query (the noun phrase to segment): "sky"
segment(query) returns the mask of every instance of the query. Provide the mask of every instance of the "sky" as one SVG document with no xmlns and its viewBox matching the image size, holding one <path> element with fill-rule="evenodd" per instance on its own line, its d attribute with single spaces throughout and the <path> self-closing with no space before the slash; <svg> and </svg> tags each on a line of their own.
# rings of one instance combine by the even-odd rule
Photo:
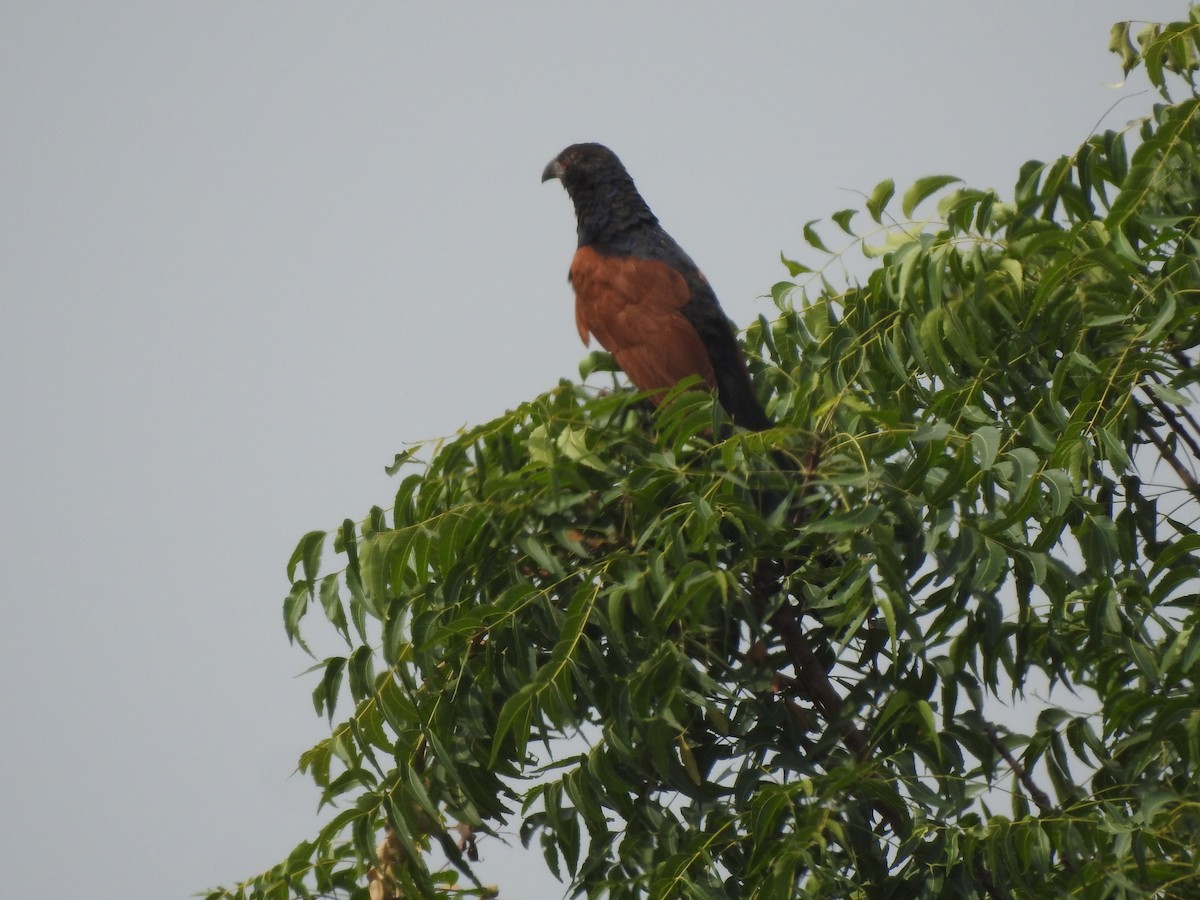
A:
<svg viewBox="0 0 1200 900">
<path fill-rule="evenodd" d="M 786 275 L 778 255 L 804 256 L 803 223 L 859 203 L 878 181 L 947 173 L 1008 196 L 1021 163 L 1069 153 L 1097 128 L 1117 128 L 1149 110 L 1155 98 L 1105 50 L 1112 21 L 1184 19 L 1185 2 L 829 3 L 555 3 L 77 2 L 13 0 L 0 13 L 0 562 L 8 586 L 0 602 L 0 856 L 5 895 L 162 900 L 241 880 L 274 864 L 319 827 L 318 790 L 294 771 L 299 754 L 328 733 L 311 708 L 311 660 L 283 635 L 284 567 L 299 536 L 390 505 L 396 484 L 382 469 L 406 444 L 487 420 L 576 374 L 582 353 L 565 276 L 576 238 L 570 202 L 557 183 L 540 184 L 542 167 L 568 143 L 597 139 L 618 151 L 661 221 L 705 271 L 731 317 L 743 325 L 773 309 L 765 294 Z M 561 897 L 539 856 L 485 840 L 480 871 L 509 898 Z"/>
</svg>

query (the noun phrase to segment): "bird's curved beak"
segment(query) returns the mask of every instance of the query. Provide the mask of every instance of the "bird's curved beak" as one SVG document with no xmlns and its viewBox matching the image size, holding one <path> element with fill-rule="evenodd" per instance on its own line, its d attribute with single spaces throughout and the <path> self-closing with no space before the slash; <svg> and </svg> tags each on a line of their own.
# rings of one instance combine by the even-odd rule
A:
<svg viewBox="0 0 1200 900">
<path fill-rule="evenodd" d="M 560 161 L 556 158 L 549 163 L 543 171 L 541 180 L 543 183 L 552 179 L 561 179 L 563 172 L 563 167 Z"/>
</svg>

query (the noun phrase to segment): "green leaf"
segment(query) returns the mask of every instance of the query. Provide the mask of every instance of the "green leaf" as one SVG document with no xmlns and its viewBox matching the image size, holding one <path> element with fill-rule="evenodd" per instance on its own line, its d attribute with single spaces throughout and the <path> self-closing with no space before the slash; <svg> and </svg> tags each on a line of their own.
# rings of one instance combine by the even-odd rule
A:
<svg viewBox="0 0 1200 900">
<path fill-rule="evenodd" d="M 328 721 L 332 723 L 344 671 L 348 660 L 343 657 L 334 657 L 325 660 L 324 672 L 321 683 L 314 689 L 312 697 L 314 708 L 318 716 L 326 713 Z"/>
<path fill-rule="evenodd" d="M 1098 427 L 1097 433 L 1106 451 L 1105 455 L 1110 464 L 1119 472 L 1129 469 L 1131 464 L 1123 442 L 1107 427 Z"/>
<path fill-rule="evenodd" d="M 829 514 L 806 525 L 805 529 L 812 532 L 828 534 L 843 534 L 862 530 L 866 528 L 876 520 L 880 513 L 879 506 L 869 505 L 850 510 Z"/>
<path fill-rule="evenodd" d="M 602 351 L 590 351 L 579 363 L 579 374 L 581 379 L 585 380 L 593 374 L 598 372 L 605 373 L 614 373 L 619 372 L 620 368 L 612 354 Z"/>
<path fill-rule="evenodd" d="M 553 466 L 556 454 L 554 442 L 551 440 L 548 427 L 543 424 L 535 427 L 529 434 L 526 443 L 531 462 L 546 466 Z"/>
<path fill-rule="evenodd" d="M 1010 481 L 1010 500 L 1014 503 L 1020 502 L 1028 491 L 1040 466 L 1040 459 L 1037 453 L 1031 449 L 1023 447 L 1018 447 L 1006 454 L 1006 458 L 1012 462 L 1012 477 Z"/>
<path fill-rule="evenodd" d="M 1042 472 L 1042 478 L 1049 490 L 1050 512 L 1053 516 L 1060 516 L 1065 513 L 1074 496 L 1073 483 L 1070 474 L 1060 469 L 1050 469 Z"/>
<path fill-rule="evenodd" d="M 781 251 L 780 256 L 781 261 L 787 269 L 791 277 L 795 277 L 799 275 L 809 273 L 813 271 L 811 268 L 797 261 L 788 258 Z M 794 285 L 786 284 L 787 289 L 794 287 Z"/>
<path fill-rule="evenodd" d="M 893 179 L 888 179 L 879 183 L 871 193 L 866 203 L 868 211 L 875 223 L 882 223 L 882 214 L 895 192 L 895 185 Z"/>
<path fill-rule="evenodd" d="M 820 237 L 817 233 L 814 227 L 818 220 L 813 220 L 806 223 L 803 227 L 803 233 L 805 240 L 809 245 L 822 252 L 826 253 L 830 253 Z"/>
<path fill-rule="evenodd" d="M 298 642 L 307 652 L 307 648 L 300 635 L 300 623 L 307 610 L 308 603 L 311 595 L 307 585 L 302 581 L 293 582 L 292 588 L 285 600 L 283 609 L 285 630 L 290 641 Z"/>
<path fill-rule="evenodd" d="M 1155 341 L 1164 330 L 1173 323 L 1176 316 L 1177 307 L 1174 292 L 1166 292 L 1158 312 L 1141 339 L 1149 343 Z"/>
<path fill-rule="evenodd" d="M 678 741 L 681 761 L 688 776 L 694 784 L 699 785 L 703 780 L 693 752 L 691 748 L 688 744 L 685 737 L 681 735 Z"/>
<path fill-rule="evenodd" d="M 1191 404 L 1190 398 L 1169 385 L 1152 382 L 1146 386 L 1156 397 L 1165 403 L 1180 406 L 1186 406 Z"/>
<path fill-rule="evenodd" d="M 305 583 L 309 591 L 312 591 L 319 569 L 323 546 L 326 538 L 326 531 L 310 531 L 301 538 L 289 560 L 287 568 L 287 576 L 290 581 L 294 581 L 298 564 L 302 567 Z"/>
<path fill-rule="evenodd" d="M 524 756 L 529 738 L 536 696 L 535 685 L 526 684 L 506 701 L 502 707 L 498 718 L 489 761 L 489 765 L 495 765 L 504 749 L 505 738 L 511 738 L 514 746 L 511 755 L 514 760 L 521 760 Z"/>
<path fill-rule="evenodd" d="M 905 218 L 910 218 L 920 202 L 947 185 L 961 181 L 959 177 L 946 175 L 937 175 L 920 178 L 907 190 L 902 200 L 902 211 Z"/>
<path fill-rule="evenodd" d="M 386 475 L 393 476 L 407 463 L 413 458 L 418 448 L 414 447 L 395 454 L 392 464 L 385 466 Z"/>
<path fill-rule="evenodd" d="M 851 236 L 856 236 L 850 225 L 853 216 L 857 214 L 858 210 L 852 209 L 844 209 L 832 214 L 831 218 L 844 232 Z"/>
<path fill-rule="evenodd" d="M 322 607 L 327 619 L 342 636 L 345 641 L 350 644 L 349 631 L 344 609 L 339 592 L 339 575 L 334 573 L 322 577 L 319 593 Z"/>
<path fill-rule="evenodd" d="M 1130 319 L 1129 313 L 1119 313 L 1110 315 L 1100 316 L 1094 318 L 1085 323 L 1085 327 L 1094 328 L 1104 327 L 1109 325 L 1123 323 Z"/>
<path fill-rule="evenodd" d="M 949 422 L 938 422 L 931 424 L 924 423 L 918 426 L 910 439 L 912 443 L 916 444 L 934 441 L 943 441 L 954 430 Z"/>
<path fill-rule="evenodd" d="M 889 597 L 883 593 L 875 598 L 875 604 L 883 615 L 893 656 L 897 654 L 898 636 L 895 610 Z"/>
<path fill-rule="evenodd" d="M 1124 74 L 1128 75 L 1137 64 L 1139 59 L 1139 55 L 1130 37 L 1132 22 L 1125 21 L 1114 23 L 1110 31 L 1110 37 L 1108 49 L 1121 57 L 1121 63 Z"/>
<path fill-rule="evenodd" d="M 603 459 L 588 446 L 588 432 L 584 429 L 567 426 L 560 432 L 556 445 L 567 460 L 587 466 L 600 472 L 607 473 L 610 469 Z"/>
<path fill-rule="evenodd" d="M 362 700 L 373 696 L 375 676 L 372 663 L 373 659 L 373 653 L 370 647 L 358 646 L 351 654 L 348 661 L 351 695 L 356 700 Z"/>
<path fill-rule="evenodd" d="M 998 453 L 1001 441 L 1001 434 L 999 429 L 993 426 L 985 426 L 975 430 L 970 437 L 971 446 L 976 461 L 982 471 L 988 471 L 993 467 Z"/>
<path fill-rule="evenodd" d="M 1111 518 L 1101 515 L 1087 515 L 1076 532 L 1085 560 L 1094 573 L 1110 573 L 1115 567 L 1120 557 L 1118 533 L 1115 524 Z"/>
<path fill-rule="evenodd" d="M 928 702 L 922 699 L 917 701 L 916 706 L 921 718 L 922 723 L 928 736 L 936 742 L 938 732 L 936 724 L 936 719 L 932 708 Z"/>
</svg>

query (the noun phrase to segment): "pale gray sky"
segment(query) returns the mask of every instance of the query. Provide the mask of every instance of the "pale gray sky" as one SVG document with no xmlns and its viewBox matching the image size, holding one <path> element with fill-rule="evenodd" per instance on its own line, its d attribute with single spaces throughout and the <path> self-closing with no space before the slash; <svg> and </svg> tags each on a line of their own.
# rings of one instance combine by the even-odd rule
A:
<svg viewBox="0 0 1200 900">
<path fill-rule="evenodd" d="M 802 224 L 852 204 L 880 180 L 947 172 L 1008 194 L 1020 163 L 1073 150 L 1099 122 L 1115 128 L 1151 106 L 1144 83 L 1115 87 L 1121 70 L 1105 48 L 1113 20 L 1184 18 L 1185 2 L 857 3 L 519 4 L 94 2 L 9 2 L 0 16 L 0 555 L 7 586 L 0 608 L 0 889 L 6 897 L 173 898 L 249 876 L 276 862 L 318 827 L 315 787 L 292 772 L 299 754 L 326 733 L 310 704 L 309 659 L 283 637 L 284 565 L 299 535 L 390 504 L 395 487 L 382 468 L 405 443 L 485 420 L 571 376 L 581 355 L 565 273 L 575 241 L 571 205 L 558 185 L 538 183 L 543 165 L 569 142 L 599 139 L 619 152 L 661 220 L 705 270 L 730 314 L 742 324 L 773 308 L 762 296 L 785 275 L 777 256 L 803 254 Z M 485 841 L 483 873 L 513 899 L 559 897 L 536 852 L 524 859 Z"/>
</svg>

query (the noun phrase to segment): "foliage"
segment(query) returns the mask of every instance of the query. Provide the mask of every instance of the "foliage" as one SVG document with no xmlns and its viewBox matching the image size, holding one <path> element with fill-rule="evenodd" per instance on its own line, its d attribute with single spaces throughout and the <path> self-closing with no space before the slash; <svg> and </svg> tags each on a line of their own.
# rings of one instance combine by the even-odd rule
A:
<svg viewBox="0 0 1200 900">
<path fill-rule="evenodd" d="M 746 335 L 757 383 L 780 426 L 767 432 L 729 434 L 707 394 L 683 391 L 652 416 L 634 396 L 566 384 L 485 425 L 398 458 L 399 486 L 392 507 L 302 539 L 290 563 L 285 625 L 293 640 L 314 610 L 346 641 L 347 653 L 323 661 L 313 699 L 333 730 L 299 762 L 339 812 L 320 833 L 262 876 L 209 897 L 362 896 L 383 834 L 392 841 L 390 896 L 487 895 L 470 870 L 474 836 L 513 822 L 554 871 L 588 897 L 1179 896 L 1200 894 L 1200 730 L 1196 460 L 1200 429 L 1186 406 L 1194 388 L 1200 258 L 1200 102 L 1190 84 L 1200 59 L 1200 15 L 1188 23 L 1112 33 L 1126 70 L 1143 64 L 1164 101 L 1130 129 L 1096 135 L 1069 157 L 1022 166 L 1011 201 L 940 176 L 920 180 L 901 197 L 884 181 L 864 204 L 804 229 L 816 263 L 785 260 L 795 280 L 774 286 L 778 318 L 758 322 Z M 825 249 L 835 233 L 877 261 L 865 283 L 838 289 L 824 273 L 842 257 Z M 787 622 L 795 623 L 843 698 L 840 710 L 816 694 Z M 918 223 L 912 215 L 936 193 L 937 215 Z M 452 866 L 431 874 L 431 846 Z"/>
</svg>

